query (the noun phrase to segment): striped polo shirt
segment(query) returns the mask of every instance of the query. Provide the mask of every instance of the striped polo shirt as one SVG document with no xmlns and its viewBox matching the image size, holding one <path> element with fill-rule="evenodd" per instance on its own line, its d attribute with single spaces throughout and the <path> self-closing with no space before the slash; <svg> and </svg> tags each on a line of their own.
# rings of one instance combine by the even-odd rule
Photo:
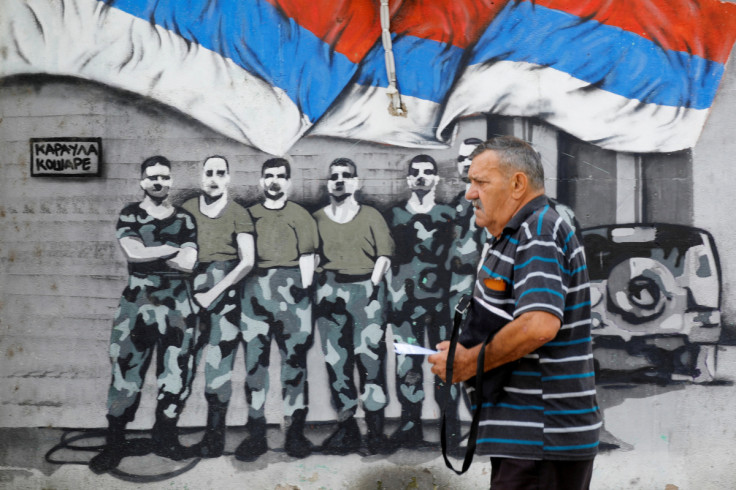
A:
<svg viewBox="0 0 736 490">
<path fill-rule="evenodd" d="M 593 458 L 597 452 L 601 415 L 597 405 L 591 337 L 591 309 L 588 275 L 583 248 L 572 229 L 554 210 L 545 196 L 540 196 L 530 202 L 514 215 L 499 237 L 493 238 L 478 273 L 474 291 L 473 321 L 459 339 L 467 347 L 483 342 L 489 330 L 500 327 L 529 311 L 546 311 L 561 319 L 561 328 L 554 339 L 514 363 L 499 397 L 492 403 L 484 395 L 477 441 L 477 453 L 501 457 L 554 460 L 580 460 Z"/>
</svg>

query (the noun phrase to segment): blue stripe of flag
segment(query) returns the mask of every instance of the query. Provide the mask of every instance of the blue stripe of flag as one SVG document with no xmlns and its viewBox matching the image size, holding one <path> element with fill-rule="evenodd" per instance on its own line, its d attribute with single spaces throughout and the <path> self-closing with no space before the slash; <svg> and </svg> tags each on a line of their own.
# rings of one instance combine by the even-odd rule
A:
<svg viewBox="0 0 736 490">
<path fill-rule="evenodd" d="M 568 13 L 536 5 L 532 1 L 510 2 L 488 27 L 474 48 L 470 61 L 470 65 L 503 60 L 530 63 L 554 68 L 609 92 L 631 99 L 667 106 L 703 109 L 711 106 L 724 70 L 723 64 L 691 54 L 663 49 L 653 41 L 617 27 L 578 17 Z"/>
<path fill-rule="evenodd" d="M 161 0 L 154 2 L 147 0 L 108 0 L 112 7 L 171 31 L 189 42 L 195 43 L 232 61 L 245 70 L 260 77 L 269 84 L 283 90 L 288 96 L 311 121 L 318 119 L 341 92 L 357 70 L 357 65 L 342 54 L 334 51 L 329 45 L 293 20 L 284 16 L 275 6 L 263 0 L 212 2 L 208 0 Z"/>
<path fill-rule="evenodd" d="M 408 35 L 398 36 L 394 34 L 392 38 L 392 48 L 396 62 L 398 87 L 401 94 L 439 103 L 443 100 L 453 83 L 465 50 L 452 45 Z M 385 63 L 385 53 L 382 44 L 378 43 L 366 56 L 360 68 L 357 78 L 357 84 L 384 88 L 388 86 L 388 79 Z"/>
</svg>

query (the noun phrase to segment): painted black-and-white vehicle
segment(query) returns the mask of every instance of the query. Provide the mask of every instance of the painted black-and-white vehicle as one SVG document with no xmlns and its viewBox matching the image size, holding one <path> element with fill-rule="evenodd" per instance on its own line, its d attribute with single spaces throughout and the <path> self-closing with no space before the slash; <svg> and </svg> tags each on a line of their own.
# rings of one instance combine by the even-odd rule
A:
<svg viewBox="0 0 736 490">
<path fill-rule="evenodd" d="M 632 224 L 594 227 L 582 230 L 590 274 L 593 311 L 593 325 L 594 353 L 601 378 L 623 372 L 660 381 L 692 380 L 698 382 L 712 381 L 715 370 L 716 345 L 721 333 L 721 274 L 717 250 L 712 235 L 705 230 L 675 224 Z"/>
</svg>

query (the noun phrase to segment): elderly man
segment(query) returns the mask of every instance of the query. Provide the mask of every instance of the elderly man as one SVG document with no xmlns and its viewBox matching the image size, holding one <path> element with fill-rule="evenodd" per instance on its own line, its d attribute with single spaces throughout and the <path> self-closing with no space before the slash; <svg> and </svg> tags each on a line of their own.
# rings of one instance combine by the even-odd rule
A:
<svg viewBox="0 0 736 490">
<path fill-rule="evenodd" d="M 230 396 L 230 379 L 234 354 L 233 339 L 239 331 L 241 294 L 240 283 L 252 268 L 254 259 L 253 223 L 247 211 L 229 197 L 230 171 L 228 161 L 223 156 L 210 156 L 203 164 L 201 178 L 201 195 L 185 202 L 182 207 L 194 216 L 198 231 L 199 260 L 194 281 L 195 299 L 203 308 L 200 314 L 200 329 L 202 333 L 197 342 L 197 363 L 203 353 L 206 344 L 205 371 L 205 395 L 208 405 L 207 425 L 203 439 L 191 452 L 202 457 L 218 457 L 223 453 L 225 442 L 225 419 Z"/>
<path fill-rule="evenodd" d="M 589 487 L 601 421 L 596 396 L 590 329 L 590 298 L 585 254 L 572 229 L 553 209 L 544 195 L 543 170 L 538 153 L 527 143 L 514 137 L 497 137 L 480 145 L 473 151 L 466 197 L 472 201 L 478 226 L 485 227 L 493 238 L 477 277 L 468 327 L 461 334 L 453 366 L 453 382 L 464 381 L 475 376 L 478 358 L 483 342 L 490 332 L 496 332 L 485 349 L 482 400 L 474 390 L 471 394 L 475 405 L 481 404 L 481 423 L 477 439 L 478 452 L 491 455 L 491 484 L 494 489 L 528 488 L 581 489 Z M 447 378 L 446 365 L 449 343 L 444 341 L 437 346 L 440 352 L 429 357 L 433 372 L 442 378 Z"/>
<path fill-rule="evenodd" d="M 384 432 L 384 408 L 388 404 L 384 365 L 386 354 L 384 316 L 385 287 L 382 279 L 390 266 L 390 258 L 394 252 L 394 243 L 385 220 L 376 209 L 359 203 L 355 195 L 360 186 L 355 163 L 347 158 L 339 158 L 330 163 L 330 175 L 327 185 L 330 201 L 328 205 L 314 213 L 320 236 L 321 272 L 316 292 L 316 320 L 330 380 L 333 404 L 338 413 L 338 428 L 323 443 L 322 451 L 329 454 L 345 454 L 357 451 L 361 445 L 361 434 L 354 416 L 358 406 L 359 397 L 354 381 L 354 368 L 357 360 L 361 384 L 360 400 L 364 409 L 367 428 L 366 444 L 370 453 L 390 452 Z"/>
<path fill-rule="evenodd" d="M 417 155 L 409 161 L 407 183 L 411 192 L 409 199 L 404 203 L 391 209 L 389 213 L 389 225 L 397 245 L 397 251 L 392 264 L 392 275 L 390 293 L 390 321 L 393 326 L 393 334 L 396 341 L 420 345 L 424 345 L 426 335 L 428 344 L 433 346 L 449 337 L 451 326 L 450 308 L 444 300 L 447 296 L 450 277 L 445 265 L 452 240 L 454 209 L 447 205 L 437 203 L 435 197 L 439 176 L 436 161 L 430 155 Z M 402 408 L 400 425 L 391 438 L 392 443 L 406 447 L 417 447 L 423 444 L 422 406 L 425 395 L 423 384 L 423 357 L 411 355 L 398 355 L 396 364 L 397 394 Z M 447 415 L 451 446 L 457 446 L 460 436 L 460 425 L 457 416 L 457 405 L 453 404 Z M 439 381 L 435 385 L 434 396 L 441 407 L 445 406 L 443 385 Z"/>
<path fill-rule="evenodd" d="M 291 170 L 289 162 L 282 158 L 272 158 L 263 163 L 260 186 L 264 194 L 264 201 L 247 208 L 255 225 L 257 258 L 255 271 L 245 282 L 242 307 L 243 335 L 246 346 L 246 397 L 249 405 L 248 420 L 249 436 L 236 448 L 235 457 L 242 461 L 253 461 L 267 451 L 265 405 L 269 382 L 269 362 L 272 339 L 276 340 L 281 357 L 281 383 L 287 429 L 284 446 L 285 452 L 292 457 L 303 458 L 311 454 L 312 444 L 303 434 L 308 408 L 307 353 L 312 344 L 313 325 L 311 295 L 316 249 L 318 245 L 317 227 L 309 212 L 299 205 L 288 200 L 291 183 Z"/>
<path fill-rule="evenodd" d="M 110 356 L 113 368 L 108 397 L 108 430 L 105 449 L 90 460 L 89 468 L 99 474 L 116 468 L 124 456 L 145 454 L 152 450 L 158 455 L 177 460 L 187 457 L 187 450 L 179 443 L 176 425 L 188 393 L 196 315 L 191 293 L 191 274 L 197 259 L 197 235 L 194 219 L 188 212 L 170 204 L 169 193 L 172 183 L 170 162 L 163 156 L 153 156 L 142 162 L 140 186 L 145 194 L 142 202 L 130 203 L 121 211 L 115 233 L 128 265 L 129 275 L 128 284 L 123 292 L 113 324 L 110 345 Z M 124 433 L 125 425 L 134 419 L 139 404 L 146 371 L 156 350 L 158 394 L 151 445 L 138 438 L 127 442 Z"/>
</svg>

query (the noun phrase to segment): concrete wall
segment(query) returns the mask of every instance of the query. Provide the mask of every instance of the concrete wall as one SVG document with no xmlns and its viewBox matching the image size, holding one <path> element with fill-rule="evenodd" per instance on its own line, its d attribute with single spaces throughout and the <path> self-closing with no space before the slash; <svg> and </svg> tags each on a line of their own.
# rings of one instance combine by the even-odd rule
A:
<svg viewBox="0 0 736 490">
<path fill-rule="evenodd" d="M 0 427 L 104 428 L 105 400 L 109 378 L 108 343 L 111 321 L 126 279 L 126 264 L 113 236 L 118 213 L 123 204 L 139 199 L 138 166 L 147 155 L 163 154 L 173 162 L 174 200 L 179 203 L 198 189 L 200 164 L 210 154 L 225 154 L 232 164 L 234 197 L 245 204 L 257 200 L 260 163 L 269 156 L 223 137 L 196 122 L 151 101 L 75 79 L 20 77 L 5 80 L 0 87 L 0 234 Z M 659 222 L 691 225 L 713 234 L 722 272 L 721 335 L 707 346 L 713 358 L 705 362 L 712 373 L 701 385 L 698 376 L 660 376 L 653 382 L 632 375 L 632 361 L 614 356 L 622 370 L 599 389 L 607 430 L 604 441 L 611 452 L 602 456 L 599 470 L 613 481 L 597 480 L 599 488 L 655 488 L 629 481 L 617 483 L 616 472 L 633 467 L 643 473 L 638 483 L 670 481 L 685 488 L 729 488 L 728 448 L 733 448 L 733 434 L 720 427 L 730 427 L 734 377 L 733 326 L 736 313 L 736 253 L 732 246 L 736 205 L 731 196 L 730 157 L 736 153 L 733 112 L 736 101 L 736 67 L 732 61 L 704 132 L 695 150 L 670 156 L 626 155 L 600 151 L 543 126 L 529 138 L 555 147 L 542 150 L 549 164 L 548 189 L 573 208 L 583 227 L 634 222 Z M 337 156 L 349 156 L 358 163 L 364 184 L 362 197 L 382 210 L 406 198 L 405 162 L 418 151 L 356 141 L 306 137 L 289 152 L 293 163 L 294 199 L 313 209 L 325 201 L 326 164 Z M 29 173 L 29 138 L 62 136 L 101 137 L 104 150 L 104 165 L 101 177 L 85 179 L 32 178 Z M 322 355 L 316 347 L 309 354 L 312 406 L 311 421 L 334 421 Z M 530 126 L 525 121 L 489 119 L 482 116 L 461 122 L 457 139 L 493 133 L 499 126 L 522 137 Z M 440 165 L 439 201 L 449 200 L 461 187 L 454 170 L 455 148 L 430 151 Z M 200 374 L 180 425 L 203 426 L 206 412 Z M 227 420 L 230 425 L 244 424 L 247 410 L 241 386 L 244 376 L 240 357 L 235 374 L 236 390 Z M 149 372 L 143 400 L 132 428 L 149 428 L 153 422 L 154 380 Z M 277 370 L 272 369 L 272 386 L 267 404 L 269 422 L 279 423 L 281 419 Z M 656 461 L 669 467 L 670 473 L 659 479 L 652 477 L 656 464 L 642 465 L 640 461 Z M 439 410 L 429 401 L 422 412 L 426 419 L 436 418 Z M 401 411 L 393 398 L 386 415 L 397 418 Z M 332 465 L 349 473 L 348 459 L 343 467 L 336 456 Z M 393 371 L 393 356 L 388 356 L 388 373 Z M 278 367 L 279 359 L 275 353 L 270 364 Z"/>
</svg>

